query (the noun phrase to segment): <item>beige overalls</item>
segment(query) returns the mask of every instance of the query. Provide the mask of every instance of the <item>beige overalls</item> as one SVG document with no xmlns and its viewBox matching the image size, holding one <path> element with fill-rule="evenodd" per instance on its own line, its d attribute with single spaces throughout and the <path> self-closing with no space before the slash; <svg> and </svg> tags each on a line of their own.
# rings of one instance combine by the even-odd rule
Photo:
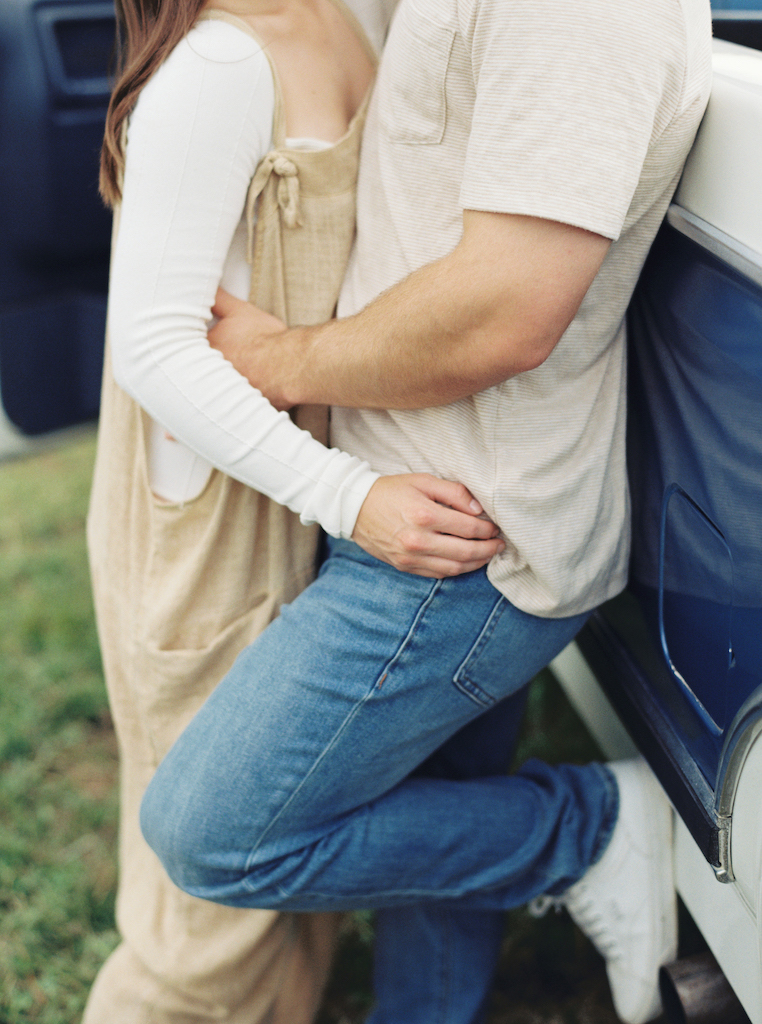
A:
<svg viewBox="0 0 762 1024">
<path fill-rule="evenodd" d="M 83 1024 L 188 1024 L 211 1020 L 235 1024 L 308 1024 L 317 1009 L 330 962 L 337 922 L 334 915 L 299 915 L 225 908 L 187 896 L 174 887 L 140 834 L 137 815 L 142 794 L 160 759 L 241 651 L 313 577 L 319 530 L 302 526 L 295 514 L 215 469 L 201 496 L 180 506 L 156 499 L 149 489 L 146 458 L 147 414 L 113 382 L 107 346 L 98 447 L 88 525 L 88 543 L 101 649 L 121 760 L 120 877 L 116 917 L 123 939 L 96 979 Z M 252 261 L 251 300 L 291 324 L 314 324 L 332 317 L 353 237 L 356 175 L 365 104 L 355 116 L 344 138 L 328 150 L 301 151 L 286 149 L 282 95 L 277 81 L 273 149 L 258 166 L 247 203 Z M 326 409 L 301 408 L 297 420 L 324 441 L 328 430 Z M 375 63 L 375 55 L 357 20 L 338 2 Z M 229 20 L 253 35 L 247 24 L 217 11 L 204 15 Z"/>
</svg>

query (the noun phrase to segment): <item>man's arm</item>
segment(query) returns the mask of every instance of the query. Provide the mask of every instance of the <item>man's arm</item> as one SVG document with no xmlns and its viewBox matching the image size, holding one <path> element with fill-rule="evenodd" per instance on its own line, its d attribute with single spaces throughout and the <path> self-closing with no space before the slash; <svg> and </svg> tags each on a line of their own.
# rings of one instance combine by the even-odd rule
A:
<svg viewBox="0 0 762 1024">
<path fill-rule="evenodd" d="M 452 253 L 416 272 L 380 296 L 357 315 L 315 327 L 283 329 L 279 322 L 246 304 L 221 296 L 215 311 L 224 318 L 210 333 L 210 342 L 280 409 L 303 403 L 322 403 L 361 408 L 419 408 L 450 403 L 540 365 L 547 358 L 575 315 L 609 248 L 609 238 L 554 221 L 508 214 L 465 211 L 463 238 Z"/>
</svg>

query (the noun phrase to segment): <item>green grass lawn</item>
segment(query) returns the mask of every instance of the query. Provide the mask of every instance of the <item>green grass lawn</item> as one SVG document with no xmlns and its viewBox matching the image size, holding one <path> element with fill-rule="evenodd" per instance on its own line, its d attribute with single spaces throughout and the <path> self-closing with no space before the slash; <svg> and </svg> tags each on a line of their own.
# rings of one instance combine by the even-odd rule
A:
<svg viewBox="0 0 762 1024">
<path fill-rule="evenodd" d="M 117 941 L 113 920 L 117 807 L 115 788 L 117 765 L 94 628 L 85 553 L 84 525 L 94 445 L 90 437 L 30 459 L 0 465 L 0 1024 L 77 1024 L 95 971 Z M 523 910 L 507 915 L 505 942 L 489 1024 L 615 1024 L 601 962 L 565 916 L 552 915 L 536 922 Z M 592 744 L 551 677 L 545 673 L 533 684 L 518 758 L 536 756 L 583 761 L 596 754 Z M 360 913 L 348 919 L 320 1024 L 353 1024 L 362 1020 L 371 1000 L 369 985 L 372 915 Z"/>
<path fill-rule="evenodd" d="M 92 438 L 27 460 L 0 465 L 0 1021 L 4 1024 L 67 1024 L 78 1020 L 95 971 L 117 940 L 113 922 L 114 852 L 116 825 L 116 752 L 108 714 L 93 623 L 83 532 L 93 450 Z"/>
</svg>

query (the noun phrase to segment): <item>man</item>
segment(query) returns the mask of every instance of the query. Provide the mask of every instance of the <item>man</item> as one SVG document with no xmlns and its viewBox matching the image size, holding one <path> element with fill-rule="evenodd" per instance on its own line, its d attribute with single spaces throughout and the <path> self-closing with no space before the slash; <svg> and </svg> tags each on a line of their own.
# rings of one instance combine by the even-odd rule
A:
<svg viewBox="0 0 762 1024">
<path fill-rule="evenodd" d="M 629 510 L 624 465 L 624 312 L 645 256 L 669 202 L 707 100 L 710 80 L 710 17 L 705 0 L 648 0 L 636 6 L 586 0 L 572 7 L 557 0 L 402 0 L 389 36 L 365 136 L 358 202 L 358 234 L 336 321 L 318 328 L 288 330 L 221 294 L 213 343 L 280 408 L 311 401 L 333 404 L 332 441 L 384 472 L 425 471 L 466 484 L 501 530 L 507 546 L 486 571 L 425 587 L 385 575 L 342 541 L 334 544 L 322 576 L 239 662 L 165 761 L 144 803 L 143 828 L 175 880 L 190 892 L 227 904 L 304 910 L 367 906 L 379 907 L 378 1002 L 373 1024 L 481 1020 L 499 936 L 499 912 L 545 892 L 563 902 L 607 958 L 615 1005 L 622 1019 L 637 1024 L 658 1014 L 657 967 L 674 952 L 674 904 L 669 875 L 669 813 L 647 772 L 637 765 L 579 769 L 533 765 L 510 779 L 481 778 L 494 770 L 491 754 L 463 768 L 463 751 L 495 748 L 472 734 L 510 716 L 525 682 L 575 634 L 588 611 L 622 589 L 627 575 Z M 383 562 L 386 551 L 370 536 L 356 537 Z M 444 744 L 454 757 L 436 765 L 430 756 Z M 266 791 L 266 807 L 255 806 L 252 795 Z"/>
</svg>

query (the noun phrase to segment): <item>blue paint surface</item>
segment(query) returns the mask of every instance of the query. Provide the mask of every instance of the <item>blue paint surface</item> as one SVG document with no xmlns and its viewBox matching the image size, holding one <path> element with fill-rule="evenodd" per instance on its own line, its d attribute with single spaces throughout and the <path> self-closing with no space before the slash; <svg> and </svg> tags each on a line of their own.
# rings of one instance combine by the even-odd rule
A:
<svg viewBox="0 0 762 1024">
<path fill-rule="evenodd" d="M 632 593 L 637 597 L 653 647 L 665 671 L 651 673 L 654 695 L 710 783 L 714 781 L 722 741 L 741 704 L 762 682 L 762 289 L 666 225 L 654 245 L 630 311 L 628 459 L 633 505 Z"/>
</svg>

